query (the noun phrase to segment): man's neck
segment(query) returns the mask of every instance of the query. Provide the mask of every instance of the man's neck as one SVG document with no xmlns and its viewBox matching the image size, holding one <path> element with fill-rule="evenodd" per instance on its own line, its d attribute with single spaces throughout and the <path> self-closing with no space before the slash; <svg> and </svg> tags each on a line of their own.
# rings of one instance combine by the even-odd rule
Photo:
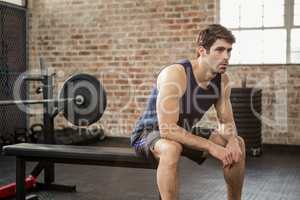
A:
<svg viewBox="0 0 300 200">
<path fill-rule="evenodd" d="M 192 61 L 193 73 L 199 85 L 206 87 L 209 83 L 216 75 L 211 72 L 210 68 L 203 63 L 202 63 L 200 59 L 197 59 Z"/>
</svg>

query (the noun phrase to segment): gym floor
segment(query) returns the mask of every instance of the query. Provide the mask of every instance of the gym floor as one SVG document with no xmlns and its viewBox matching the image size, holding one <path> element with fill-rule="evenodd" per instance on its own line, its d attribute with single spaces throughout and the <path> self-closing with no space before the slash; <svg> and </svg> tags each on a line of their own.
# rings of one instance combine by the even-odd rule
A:
<svg viewBox="0 0 300 200">
<path fill-rule="evenodd" d="M 154 200 L 158 199 L 157 189 L 155 179 L 155 171 L 147 169 L 138 169 L 111 167 L 96 166 L 76 165 L 56 164 L 56 183 L 69 185 L 76 184 L 78 192 L 74 193 L 51 191 L 36 191 L 35 194 L 38 194 L 41 200 L 69 200 L 73 199 L 84 200 Z M 261 157 L 247 157 L 247 167 L 243 197 L 247 200 L 300 200 L 300 192 L 299 188 L 300 182 L 300 162 L 299 149 L 272 147 L 266 147 Z M 208 159 L 204 164 L 200 166 L 183 157 L 180 168 L 182 186 L 180 196 L 184 200 L 217 200 L 226 199 L 226 190 L 221 169 L 219 163 L 212 159 Z M 14 181 L 15 177 L 15 161 L 13 157 L 0 156 L 1 169 L 0 174 L 1 179 L 0 185 L 4 185 Z M 29 163 L 27 167 L 28 174 L 36 163 Z"/>
</svg>

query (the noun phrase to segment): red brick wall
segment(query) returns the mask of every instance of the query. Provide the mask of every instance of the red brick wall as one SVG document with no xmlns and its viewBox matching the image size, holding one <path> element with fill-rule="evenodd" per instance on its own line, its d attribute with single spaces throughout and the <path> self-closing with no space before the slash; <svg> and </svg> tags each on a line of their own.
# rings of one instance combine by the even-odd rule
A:
<svg viewBox="0 0 300 200">
<path fill-rule="evenodd" d="M 159 0 L 143 1 L 126 0 L 118 1 L 104 0 L 100 1 L 74 0 L 54 0 L 50 1 L 34 0 L 29 2 L 29 52 L 30 64 L 31 68 L 37 68 L 37 57 L 41 55 L 45 58 L 47 65 L 60 74 L 56 78 L 58 85 L 67 77 L 76 72 L 87 72 L 93 74 L 101 80 L 107 91 L 109 104 L 104 116 L 99 122 L 104 126 L 108 134 L 128 136 L 137 118 L 143 109 L 156 72 L 164 65 L 183 57 L 192 58 L 195 53 L 194 44 L 199 28 L 205 24 L 212 23 L 215 19 L 215 10 L 214 1 L 208 0 L 199 2 L 194 0 L 174 1 L 163 1 Z M 59 118 L 58 125 L 62 124 Z"/>
<path fill-rule="evenodd" d="M 104 115 L 98 124 L 103 126 L 108 135 L 129 136 L 136 120 L 143 110 L 151 87 L 156 74 L 163 65 L 171 63 L 180 58 L 194 59 L 195 55 L 195 42 L 199 29 L 205 25 L 217 21 L 217 7 L 216 0 L 147 0 L 143 1 L 127 0 L 118 1 L 112 0 L 101 0 L 97 1 L 91 0 L 29 0 L 29 25 L 28 29 L 29 39 L 29 64 L 32 69 L 38 69 L 38 57 L 42 56 L 51 70 L 57 72 L 56 81 L 56 91 L 60 88 L 63 81 L 69 76 L 77 72 L 84 72 L 93 74 L 103 83 L 108 95 L 108 106 Z M 264 89 L 263 104 L 263 113 L 272 119 L 276 116 L 275 125 L 264 125 L 263 132 L 264 141 L 268 143 L 277 143 L 300 144 L 300 135 L 295 131 L 299 128 L 297 108 L 299 94 L 295 90 L 295 85 L 299 84 L 299 70 L 295 67 L 276 66 L 272 67 L 248 66 L 250 67 L 233 67 L 230 71 L 235 85 L 240 86 L 240 78 L 238 74 L 249 73 L 248 86 L 252 85 L 261 78 L 275 74 L 277 70 L 287 70 L 287 83 L 293 83 L 293 86 L 283 83 L 282 87 L 287 88 L 288 97 L 287 101 L 288 109 L 287 113 L 288 119 L 281 119 L 278 112 L 275 116 L 276 101 L 282 101 L 275 97 L 277 89 L 280 89 L 281 85 L 275 85 L 276 80 L 272 79 L 270 88 Z M 62 117 L 57 117 L 56 126 L 69 126 Z M 288 129 L 279 130 L 281 120 L 288 123 Z M 207 117 L 214 120 L 215 116 L 213 112 Z M 32 121 L 40 120 L 36 116 Z"/>
</svg>

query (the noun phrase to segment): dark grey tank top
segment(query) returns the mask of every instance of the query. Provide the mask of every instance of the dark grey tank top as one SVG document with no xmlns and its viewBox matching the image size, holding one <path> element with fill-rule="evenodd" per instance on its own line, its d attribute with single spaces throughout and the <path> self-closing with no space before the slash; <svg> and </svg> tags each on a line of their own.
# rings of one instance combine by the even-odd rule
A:
<svg viewBox="0 0 300 200">
<path fill-rule="evenodd" d="M 192 66 L 189 60 L 184 59 L 177 62 L 176 64 L 181 64 L 184 68 L 186 73 L 187 79 L 187 87 L 185 92 L 180 101 L 180 106 L 179 119 L 177 125 L 182 127 L 188 131 L 191 131 L 193 126 L 198 122 L 199 122 L 205 113 L 212 105 L 216 103 L 221 93 L 221 74 L 217 74 L 210 82 L 206 89 L 201 88 L 197 83 L 193 73 Z M 145 110 L 138 120 L 134 129 L 131 136 L 131 144 L 133 145 L 134 143 L 145 129 L 150 130 L 159 130 L 158 126 L 158 122 L 156 108 L 156 103 L 158 91 L 155 84 L 151 91 L 151 93 Z"/>
</svg>

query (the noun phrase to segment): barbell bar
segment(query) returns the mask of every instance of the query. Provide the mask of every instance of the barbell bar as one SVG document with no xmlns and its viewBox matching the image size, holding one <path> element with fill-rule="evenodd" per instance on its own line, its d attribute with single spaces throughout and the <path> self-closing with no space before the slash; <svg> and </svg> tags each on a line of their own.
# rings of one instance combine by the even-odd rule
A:
<svg viewBox="0 0 300 200">
<path fill-rule="evenodd" d="M 32 100 L 1 100 L 0 102 L 0 106 L 16 105 L 29 104 L 36 104 L 49 103 L 53 103 L 68 102 L 75 101 L 75 103 L 82 104 L 84 100 L 82 97 L 83 96 L 79 96 L 74 98 L 58 99 L 50 99 Z"/>
</svg>

